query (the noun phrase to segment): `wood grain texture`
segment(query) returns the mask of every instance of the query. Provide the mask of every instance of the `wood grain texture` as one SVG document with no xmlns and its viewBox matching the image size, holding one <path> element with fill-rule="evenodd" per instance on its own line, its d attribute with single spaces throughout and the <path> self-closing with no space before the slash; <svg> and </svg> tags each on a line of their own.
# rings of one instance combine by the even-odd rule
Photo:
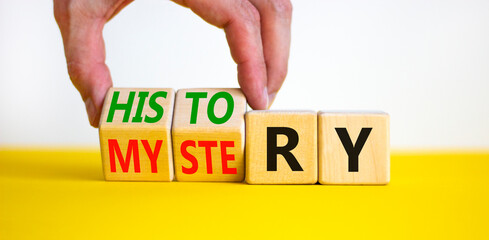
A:
<svg viewBox="0 0 489 240">
<path fill-rule="evenodd" d="M 174 154 L 175 172 L 177 181 L 243 181 L 244 177 L 244 115 L 247 105 L 245 96 L 240 89 L 182 89 L 177 92 L 175 110 L 173 121 L 172 133 Z M 188 93 L 200 95 L 197 106 L 195 97 L 191 97 Z M 215 115 L 212 121 L 208 114 Z M 231 97 L 226 101 L 226 96 Z"/>
<path fill-rule="evenodd" d="M 319 182 L 322 184 L 387 184 L 390 179 L 390 172 L 389 115 L 381 112 L 318 112 L 318 126 L 319 138 L 318 142 L 319 154 Z M 358 156 L 358 171 L 349 171 L 349 159 L 348 155 L 336 129 L 345 127 L 351 139 L 351 143 L 355 144 L 363 128 L 371 128 L 370 133 L 365 143 Z"/>
<path fill-rule="evenodd" d="M 105 180 L 138 181 L 172 181 L 174 176 L 172 147 L 171 146 L 171 125 L 174 101 L 174 89 L 111 88 L 107 93 L 102 112 L 99 128 L 100 142 Z M 113 115 L 110 109 L 113 102 L 114 93 L 119 94 L 116 100 L 118 104 L 127 104 L 132 95 L 133 99 L 130 111 L 112 108 Z"/>
<path fill-rule="evenodd" d="M 317 168 L 318 164 L 317 157 L 317 116 L 316 112 L 308 111 L 251 111 L 246 114 L 246 182 L 252 184 L 313 184 L 317 182 L 318 172 Z M 290 151 L 294 156 L 301 167 L 303 171 L 293 171 L 283 155 L 277 153 L 276 164 L 276 171 L 269 171 L 267 164 L 267 151 L 269 150 L 267 146 L 267 128 L 281 127 L 290 128 L 296 131 L 298 136 L 298 144 Z M 280 133 L 277 137 L 276 147 L 281 147 L 286 146 L 290 140 L 289 137 Z"/>
</svg>

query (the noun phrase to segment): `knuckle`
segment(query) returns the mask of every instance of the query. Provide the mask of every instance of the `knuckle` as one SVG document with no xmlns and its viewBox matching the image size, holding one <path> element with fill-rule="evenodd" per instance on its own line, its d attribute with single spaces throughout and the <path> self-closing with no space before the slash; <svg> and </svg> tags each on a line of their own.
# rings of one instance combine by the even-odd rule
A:
<svg viewBox="0 0 489 240">
<path fill-rule="evenodd" d="M 68 74 L 69 74 L 71 79 L 74 80 L 83 79 L 85 75 L 86 77 L 88 74 L 86 70 L 87 69 L 83 64 L 76 62 L 69 62 L 67 65 L 68 70 Z"/>
<path fill-rule="evenodd" d="M 67 67 L 68 73 L 71 81 L 79 91 L 84 90 L 89 90 L 88 88 L 94 81 L 100 77 L 95 74 L 96 70 L 95 72 L 92 65 L 79 62 L 71 61 L 72 62 L 68 62 Z M 88 94 L 86 93 L 81 96 Z"/>
<path fill-rule="evenodd" d="M 249 1 L 245 0 L 241 0 L 239 5 L 240 5 L 242 15 L 241 17 L 247 22 L 253 25 L 258 25 L 260 22 L 260 14 L 259 12 Z"/>
<path fill-rule="evenodd" d="M 100 89 L 107 89 L 111 87 L 112 83 L 108 69 L 106 65 L 102 63 L 98 64 L 83 63 L 71 61 L 67 65 L 68 73 L 72 82 L 75 87 L 80 93 L 84 100 L 91 96 L 96 98 L 91 100 L 97 101 L 96 97 Z"/>
<path fill-rule="evenodd" d="M 290 18 L 292 15 L 293 8 L 291 3 L 290 0 L 271 0 L 267 3 L 269 3 L 269 8 L 278 15 Z"/>
<path fill-rule="evenodd" d="M 71 82 L 80 93 L 83 99 L 86 100 L 90 94 L 89 93 L 87 88 L 86 87 L 86 83 L 89 75 L 88 68 L 82 64 L 75 62 L 68 62 L 67 67 L 68 72 Z"/>
</svg>

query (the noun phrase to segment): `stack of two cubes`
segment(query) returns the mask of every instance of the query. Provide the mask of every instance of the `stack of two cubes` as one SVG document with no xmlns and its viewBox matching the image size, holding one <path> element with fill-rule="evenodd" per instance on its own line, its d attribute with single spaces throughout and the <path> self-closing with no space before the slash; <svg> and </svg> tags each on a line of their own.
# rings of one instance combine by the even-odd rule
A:
<svg viewBox="0 0 489 240">
<path fill-rule="evenodd" d="M 246 100 L 240 89 L 181 89 L 176 95 L 172 89 L 110 89 L 107 95 L 100 122 L 100 140 L 104 171 L 107 180 L 160 181 L 172 181 L 175 173 L 177 181 L 222 181 L 239 182 L 245 180 L 251 184 L 313 184 L 317 182 L 324 184 L 386 184 L 389 180 L 389 117 L 386 113 L 346 112 L 278 111 L 254 111 L 246 112 Z"/>
</svg>

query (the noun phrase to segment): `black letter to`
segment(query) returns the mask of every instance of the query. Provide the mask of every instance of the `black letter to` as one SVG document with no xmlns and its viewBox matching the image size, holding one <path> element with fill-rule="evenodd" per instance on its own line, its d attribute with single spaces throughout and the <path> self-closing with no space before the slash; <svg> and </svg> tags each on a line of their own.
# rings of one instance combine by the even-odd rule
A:
<svg viewBox="0 0 489 240">
<path fill-rule="evenodd" d="M 298 144 L 299 138 L 297 133 L 294 129 L 286 127 L 267 127 L 267 171 L 277 171 L 277 155 L 280 154 L 284 157 L 292 171 L 304 171 L 295 157 L 290 151 L 295 148 Z M 287 144 L 281 148 L 277 146 L 277 134 L 282 134 L 287 136 L 288 140 Z"/>
<path fill-rule="evenodd" d="M 350 137 L 346 128 L 335 128 L 336 131 L 348 155 L 348 172 L 358 172 L 358 157 L 370 133 L 373 128 L 362 128 L 354 147 L 350 138 Z"/>
</svg>

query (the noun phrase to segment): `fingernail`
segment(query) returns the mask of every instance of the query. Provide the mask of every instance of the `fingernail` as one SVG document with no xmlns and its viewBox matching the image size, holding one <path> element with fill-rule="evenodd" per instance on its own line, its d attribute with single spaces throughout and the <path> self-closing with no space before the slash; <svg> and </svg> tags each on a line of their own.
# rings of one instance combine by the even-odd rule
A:
<svg viewBox="0 0 489 240">
<path fill-rule="evenodd" d="M 263 97 L 266 98 L 266 103 L 265 107 L 268 109 L 269 104 L 268 91 L 267 87 L 264 87 L 263 93 Z"/>
<path fill-rule="evenodd" d="M 91 98 L 87 98 L 86 102 L 85 100 L 85 105 L 89 120 L 89 121 L 92 126 L 94 125 L 94 121 L 96 117 L 96 109 Z"/>
<path fill-rule="evenodd" d="M 274 101 L 276 96 L 277 92 L 273 92 L 268 95 L 269 102 L 268 109 L 270 108 Z"/>
</svg>

